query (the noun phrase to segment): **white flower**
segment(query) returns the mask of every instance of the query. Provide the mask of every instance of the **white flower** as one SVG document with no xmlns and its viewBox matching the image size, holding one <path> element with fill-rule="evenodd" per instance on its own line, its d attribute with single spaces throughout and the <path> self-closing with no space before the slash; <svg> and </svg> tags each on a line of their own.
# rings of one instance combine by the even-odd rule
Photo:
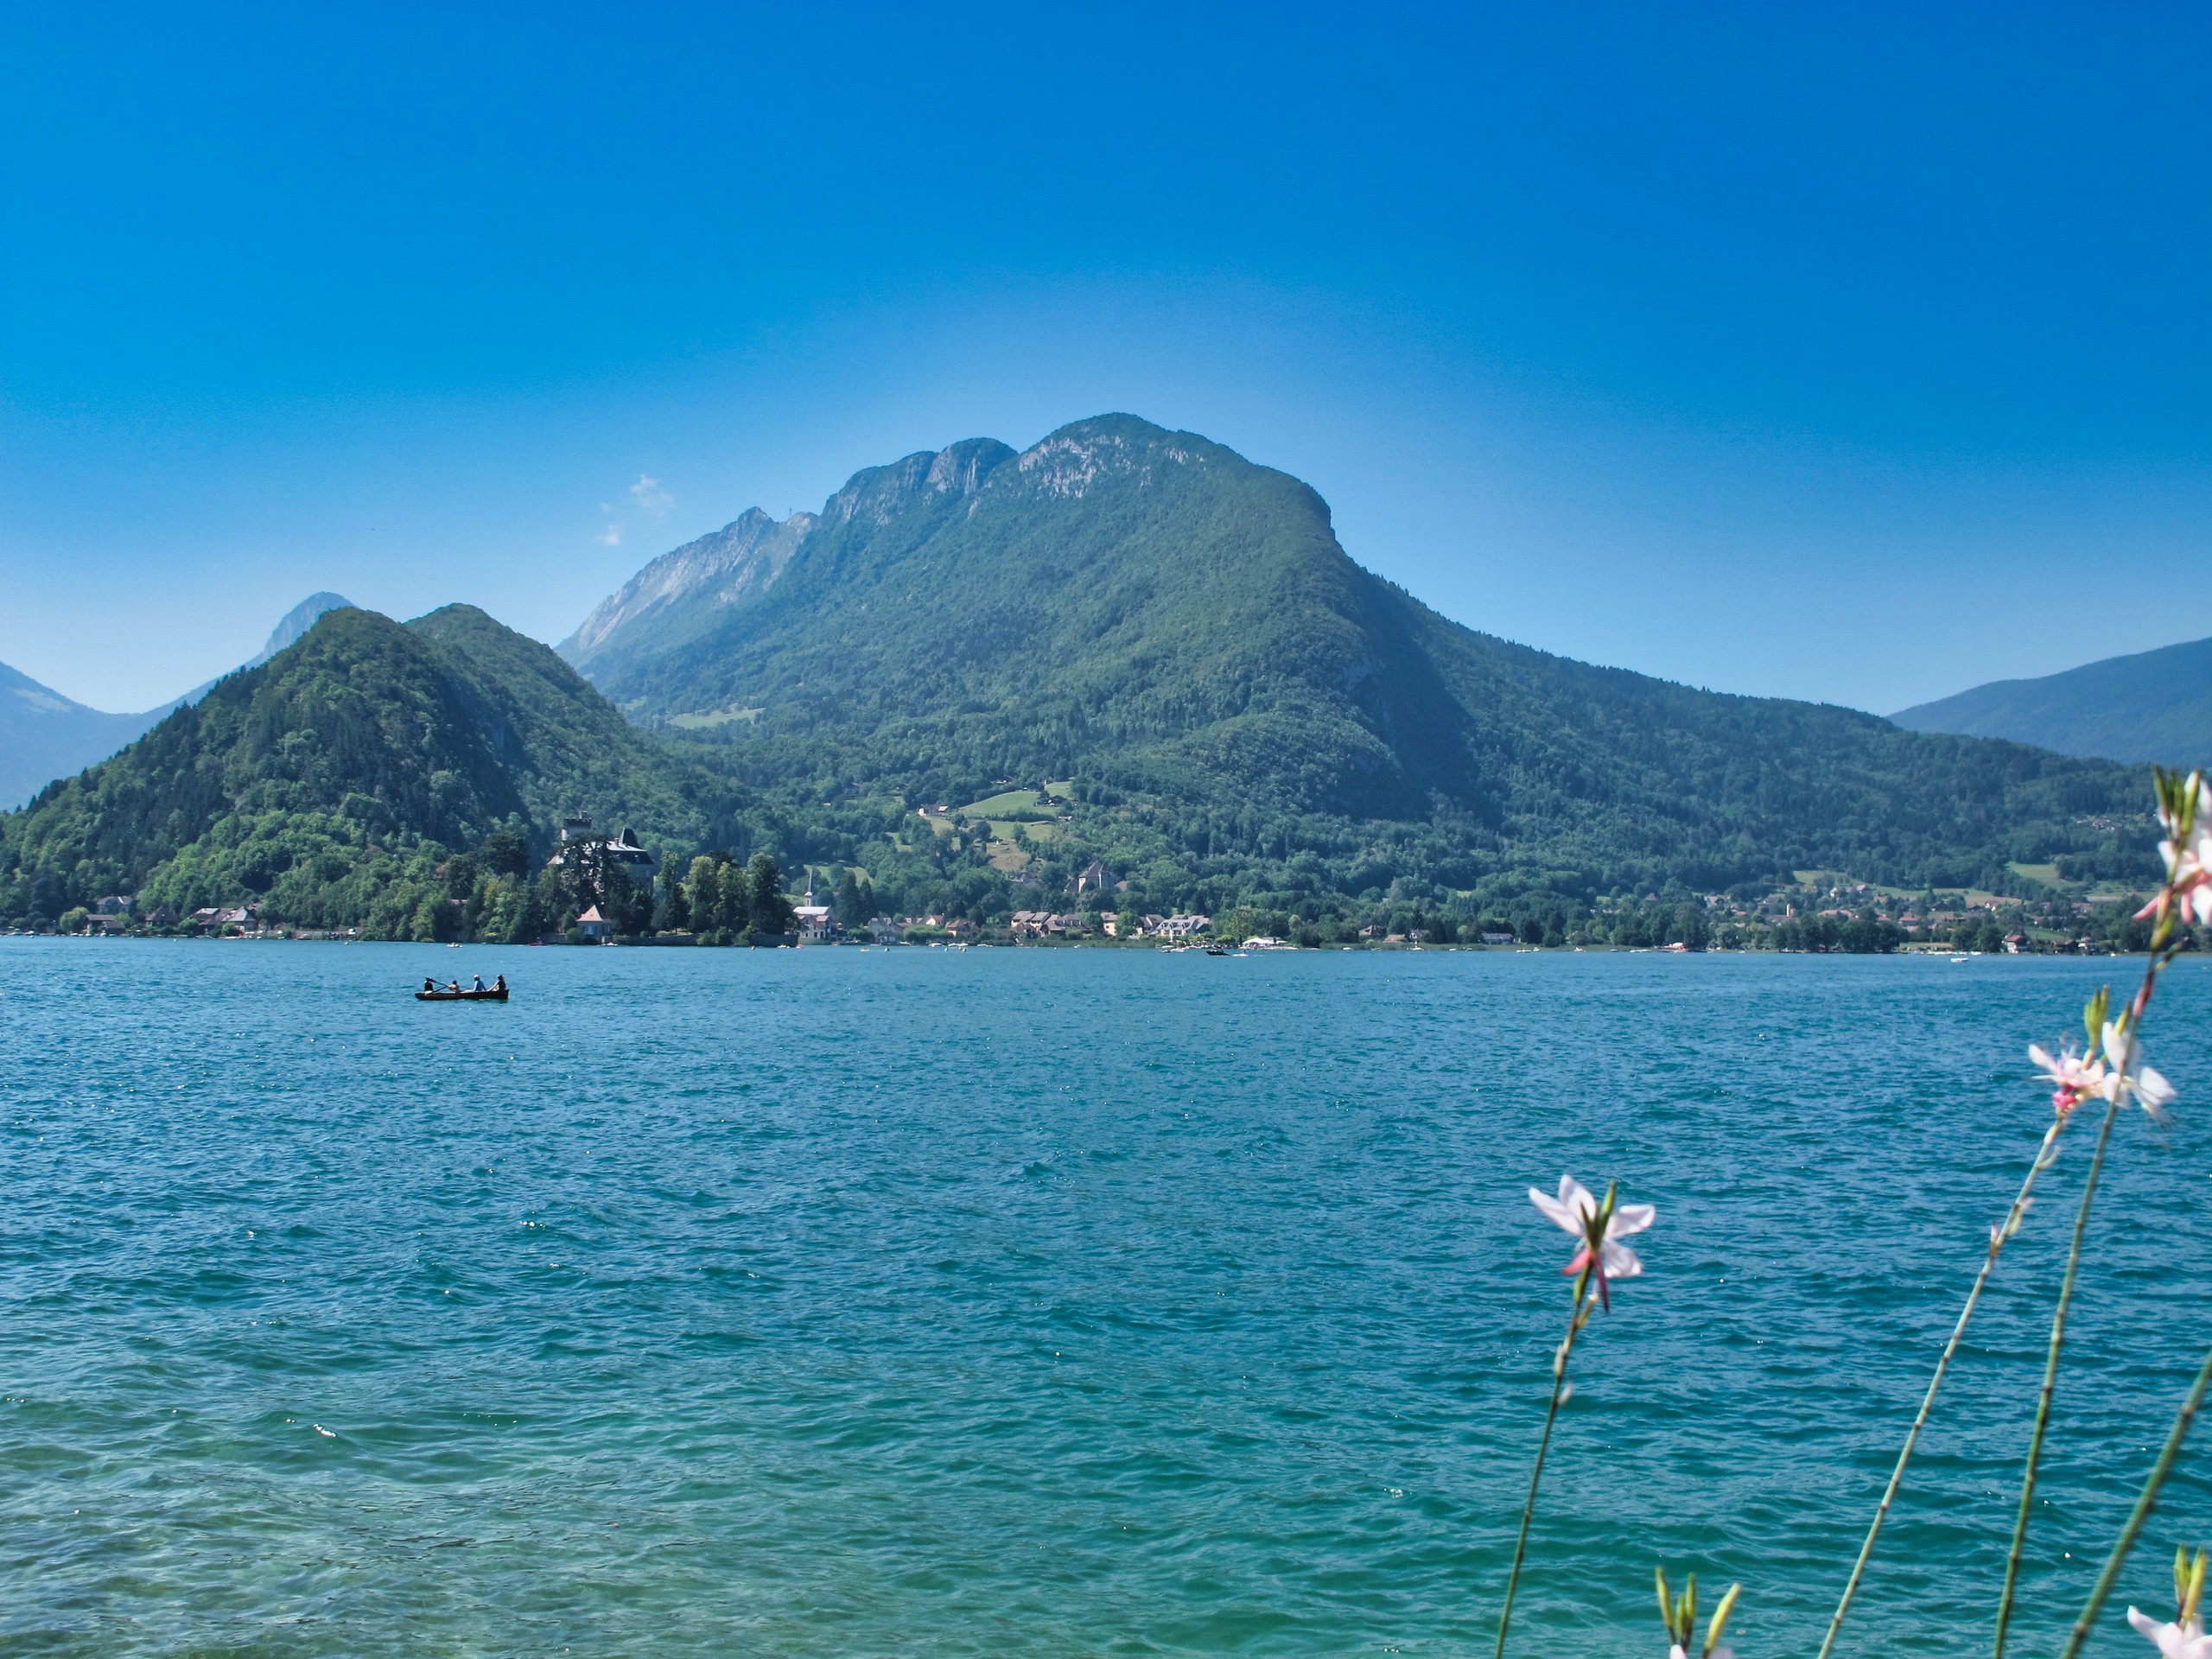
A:
<svg viewBox="0 0 2212 1659">
<path fill-rule="evenodd" d="M 2132 1626 L 2157 1646 L 2162 1659 L 2212 1659 L 2212 1637 L 2206 1637 L 2198 1621 L 2192 1619 L 2179 1623 L 2161 1624 L 2131 1605 L 2127 1611 L 2127 1618 Z"/>
<path fill-rule="evenodd" d="M 2108 1020 L 2103 1027 L 2102 1046 L 2105 1058 L 2111 1065 L 2110 1081 L 2114 1086 L 2130 1093 L 2153 1119 L 2163 1119 L 2164 1109 L 2177 1098 L 2177 1092 L 2161 1073 L 2142 1063 L 2142 1046 L 2129 1033 Z M 2113 1098 L 2109 1091 L 2102 1097 Z"/>
<path fill-rule="evenodd" d="M 1606 1286 L 1611 1279 L 1639 1276 L 1643 1263 L 1632 1249 L 1617 1241 L 1647 1229 L 1656 1218 L 1656 1207 L 1649 1205 L 1617 1205 L 1605 1223 L 1602 1237 L 1595 1236 L 1600 1206 L 1586 1188 L 1570 1176 L 1562 1175 L 1556 1199 L 1533 1187 L 1528 1190 L 1531 1201 L 1552 1223 L 1581 1240 L 1581 1248 L 1562 1271 L 1570 1276 L 1592 1265 L 1593 1244 L 1597 1249 L 1595 1274 L 1602 1299 L 1610 1306 Z"/>
<path fill-rule="evenodd" d="M 2177 1092 L 2164 1077 L 2154 1069 L 2145 1066 L 2139 1069 L 2133 1080 L 2134 1091 L 2139 1103 L 2154 1118 L 2164 1117 L 2164 1109 L 2177 1098 Z"/>
</svg>

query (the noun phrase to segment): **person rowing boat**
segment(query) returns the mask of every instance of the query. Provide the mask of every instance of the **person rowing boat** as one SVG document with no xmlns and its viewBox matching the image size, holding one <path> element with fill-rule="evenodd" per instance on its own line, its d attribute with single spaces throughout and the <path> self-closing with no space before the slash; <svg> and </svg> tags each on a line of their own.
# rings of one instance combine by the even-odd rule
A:
<svg viewBox="0 0 2212 1659">
<path fill-rule="evenodd" d="M 474 976 L 472 988 L 463 988 L 456 978 L 441 988 L 434 979 L 426 978 L 423 988 L 415 991 L 414 995 L 417 1001 L 507 1001 L 509 995 L 509 988 L 503 974 L 498 976 L 493 986 L 485 988 L 480 975 Z"/>
</svg>

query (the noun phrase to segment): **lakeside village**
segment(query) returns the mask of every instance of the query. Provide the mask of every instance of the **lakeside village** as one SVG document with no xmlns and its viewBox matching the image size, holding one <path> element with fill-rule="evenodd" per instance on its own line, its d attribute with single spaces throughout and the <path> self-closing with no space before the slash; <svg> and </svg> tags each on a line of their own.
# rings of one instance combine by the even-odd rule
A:
<svg viewBox="0 0 2212 1659">
<path fill-rule="evenodd" d="M 2145 950 L 2148 926 L 2133 917 L 2145 895 L 2109 884 L 2063 884 L 2050 868 L 2013 868 L 2011 884 L 2040 897 L 1972 889 L 1910 891 L 1854 881 L 1837 872 L 1794 871 L 1795 883 L 1762 893 L 1697 893 L 1677 888 L 1584 905 L 1546 895 L 1513 914 L 1471 914 L 1467 903 L 1351 906 L 1350 913 L 1319 916 L 1244 906 L 1222 916 L 1140 912 L 1124 903 L 1131 884 L 1094 861 L 1068 883 L 1065 908 L 893 916 L 878 909 L 866 870 L 806 866 L 804 892 L 789 893 L 779 862 L 765 850 L 742 861 L 717 851 L 664 870 L 626 827 L 608 836 L 580 814 L 563 821 L 557 846 L 533 879 L 520 836 L 497 833 L 477 855 L 455 855 L 437 868 L 449 890 L 395 928 L 302 926 L 253 900 L 178 912 L 118 893 L 54 918 L 14 918 L 0 931 L 87 936 L 357 940 L 383 938 L 582 945 L 1071 945 L 1164 948 L 1210 944 L 1251 948 L 1593 950 L 1877 954 L 1913 950 L 1983 954 L 2115 954 Z M 2212 933 L 2190 947 L 2212 950 Z"/>
</svg>

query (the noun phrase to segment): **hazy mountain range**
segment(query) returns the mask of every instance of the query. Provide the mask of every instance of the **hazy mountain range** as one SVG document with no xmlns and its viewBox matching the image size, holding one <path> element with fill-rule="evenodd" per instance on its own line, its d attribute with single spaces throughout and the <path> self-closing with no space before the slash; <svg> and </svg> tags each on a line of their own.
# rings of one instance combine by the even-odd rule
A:
<svg viewBox="0 0 2212 1659">
<path fill-rule="evenodd" d="M 2212 639 L 2100 661 L 2046 677 L 1993 683 L 1892 715 L 1895 723 L 1913 729 L 2011 739 L 2072 754 L 2187 766 L 2212 766 Z"/>
<path fill-rule="evenodd" d="M 0 664 L 0 810 L 20 806 L 50 781 L 71 775 L 115 753 L 177 708 L 203 697 L 219 681 L 212 680 L 153 709 L 138 714 L 110 714 L 76 702 L 3 664 Z M 275 627 L 263 650 L 242 667 L 257 667 L 304 635 L 323 613 L 350 603 L 338 594 L 324 592 L 312 595 L 286 613 Z"/>
<path fill-rule="evenodd" d="M 323 616 L 302 639 L 164 720 L 130 749 L 0 822 L 0 914 L 45 913 L 104 889 L 280 898 L 298 916 L 418 930 L 439 912 L 429 872 L 501 825 L 526 836 L 542 858 L 563 810 L 620 812 L 664 855 L 767 848 L 787 863 L 861 867 L 892 904 L 992 914 L 1102 865 L 1139 908 L 1262 905 L 1313 915 L 1375 905 L 1578 906 L 1607 894 L 1784 883 L 1806 868 L 1909 886 L 2018 883 L 2013 866 L 2056 866 L 2064 877 L 2143 875 L 2152 866 L 2141 770 L 1981 737 L 1923 734 L 1844 708 L 1712 693 L 1539 652 L 1452 623 L 1348 557 L 1312 488 L 1199 436 L 1118 414 L 1073 423 L 1022 452 L 982 437 L 859 472 L 819 512 L 777 521 L 757 511 L 645 566 L 554 653 L 457 606 L 404 626 L 351 608 Z"/>
</svg>

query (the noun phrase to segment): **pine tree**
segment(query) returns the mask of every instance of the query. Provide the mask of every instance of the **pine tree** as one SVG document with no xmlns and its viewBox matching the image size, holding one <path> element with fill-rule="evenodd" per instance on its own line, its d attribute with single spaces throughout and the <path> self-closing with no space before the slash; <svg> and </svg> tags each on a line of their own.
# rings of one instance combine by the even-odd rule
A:
<svg viewBox="0 0 2212 1659">
<path fill-rule="evenodd" d="M 849 931 L 855 931 L 863 925 L 873 912 L 863 896 L 860 880 L 855 872 L 849 868 L 841 876 L 833 903 L 835 919 L 840 927 Z"/>
<path fill-rule="evenodd" d="M 747 931 L 751 923 L 748 885 L 743 865 L 726 858 L 718 861 L 717 873 L 718 885 L 717 924 L 728 944 Z"/>
<path fill-rule="evenodd" d="M 791 931 L 794 918 L 791 906 L 784 895 L 781 874 L 774 858 L 766 851 L 754 854 L 750 868 L 750 915 L 752 928 L 756 932 L 781 935 Z"/>
</svg>

